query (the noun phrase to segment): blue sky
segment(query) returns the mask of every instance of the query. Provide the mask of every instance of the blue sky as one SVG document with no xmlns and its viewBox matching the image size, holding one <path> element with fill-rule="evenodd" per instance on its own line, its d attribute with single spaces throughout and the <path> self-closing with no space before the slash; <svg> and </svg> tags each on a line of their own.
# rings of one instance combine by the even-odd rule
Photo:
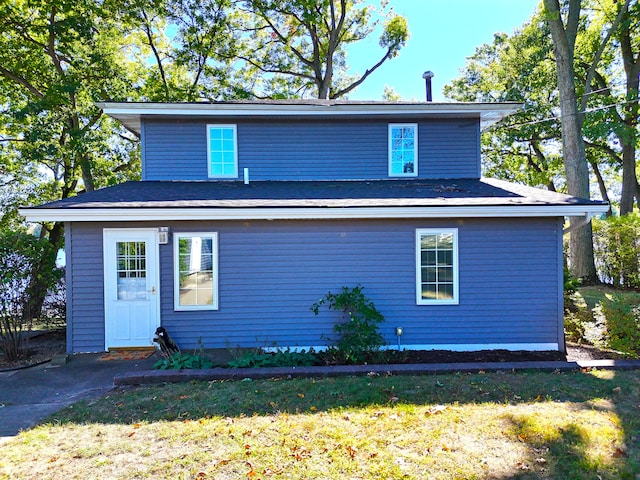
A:
<svg viewBox="0 0 640 480">
<path fill-rule="evenodd" d="M 385 84 L 391 87 L 405 100 L 425 100 L 425 84 L 421 74 L 427 70 L 434 72 L 433 85 L 433 101 L 444 101 L 441 88 L 459 75 L 459 70 L 464 67 L 466 58 L 473 54 L 478 45 L 493 42 L 493 34 L 497 32 L 511 33 L 530 18 L 538 5 L 539 0 L 389 0 L 389 7 L 407 18 L 411 35 L 406 45 L 400 52 L 399 56 L 386 62 L 348 97 L 352 100 L 381 100 Z M 347 62 L 351 73 L 362 73 L 382 56 L 383 51 L 378 44 L 380 32 L 378 31 L 348 50 Z"/>
</svg>

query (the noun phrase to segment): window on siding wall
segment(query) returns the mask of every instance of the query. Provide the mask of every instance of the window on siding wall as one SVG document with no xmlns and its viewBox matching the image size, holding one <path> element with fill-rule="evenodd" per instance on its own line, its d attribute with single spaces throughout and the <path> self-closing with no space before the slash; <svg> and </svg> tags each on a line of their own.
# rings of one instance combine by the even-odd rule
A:
<svg viewBox="0 0 640 480">
<path fill-rule="evenodd" d="M 417 124 L 389 124 L 388 134 L 389 138 L 389 150 L 388 154 L 389 168 L 389 176 L 402 176 L 413 177 L 417 176 L 417 162 L 418 158 L 417 151 L 417 131 L 418 129 Z"/>
<path fill-rule="evenodd" d="M 208 172 L 210 178 L 237 178 L 238 174 L 237 157 L 237 133 L 235 125 L 207 125 L 208 155 Z"/>
<path fill-rule="evenodd" d="M 218 309 L 217 247 L 217 233 L 175 233 L 174 238 L 174 271 L 175 279 L 174 306 L 176 310 L 191 310 Z"/>
<path fill-rule="evenodd" d="M 458 250 L 457 229 L 418 229 L 416 233 L 417 297 L 417 304 L 458 304 Z"/>
</svg>

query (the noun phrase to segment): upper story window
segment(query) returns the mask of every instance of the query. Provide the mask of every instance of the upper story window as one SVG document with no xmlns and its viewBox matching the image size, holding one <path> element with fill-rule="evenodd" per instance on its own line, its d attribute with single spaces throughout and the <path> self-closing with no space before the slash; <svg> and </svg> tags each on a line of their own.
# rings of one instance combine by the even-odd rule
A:
<svg viewBox="0 0 640 480">
<path fill-rule="evenodd" d="M 421 305 L 436 304 L 458 304 L 458 246 L 457 229 L 416 229 L 416 278 L 417 304 Z"/>
<path fill-rule="evenodd" d="M 389 176 L 402 176 L 413 177 L 417 176 L 417 140 L 418 142 L 417 133 L 418 128 L 417 124 L 389 124 L 389 150 L 388 154 L 389 168 Z"/>
<path fill-rule="evenodd" d="M 208 170 L 209 178 L 238 178 L 237 146 L 237 134 L 236 125 L 207 125 Z"/>
</svg>

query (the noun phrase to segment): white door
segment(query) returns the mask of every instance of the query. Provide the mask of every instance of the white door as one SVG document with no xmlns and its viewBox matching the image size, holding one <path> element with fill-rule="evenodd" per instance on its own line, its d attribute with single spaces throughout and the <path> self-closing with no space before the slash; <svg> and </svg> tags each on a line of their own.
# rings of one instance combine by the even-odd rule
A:
<svg viewBox="0 0 640 480">
<path fill-rule="evenodd" d="M 103 236 L 104 243 L 105 321 L 105 348 L 152 346 L 152 342 L 155 330 L 159 325 L 159 301 L 158 248 L 157 231 L 153 229 L 104 229 Z"/>
</svg>

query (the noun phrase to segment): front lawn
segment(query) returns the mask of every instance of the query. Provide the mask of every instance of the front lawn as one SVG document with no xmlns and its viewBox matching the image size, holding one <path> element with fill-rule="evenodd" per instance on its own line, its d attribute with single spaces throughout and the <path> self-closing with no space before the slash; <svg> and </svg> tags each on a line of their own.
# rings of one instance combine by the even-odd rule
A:
<svg viewBox="0 0 640 480">
<path fill-rule="evenodd" d="M 529 479 L 626 478 L 635 480 L 640 472 L 640 371 L 588 371 L 571 373 L 513 372 L 424 376 L 378 376 L 320 379 L 285 379 L 212 382 L 145 387 L 115 392 L 98 401 L 78 403 L 50 419 L 49 423 L 23 433 L 1 446 L 0 478 L 77 478 L 292 479 L 411 478 L 457 479 L 514 478 Z"/>
</svg>

